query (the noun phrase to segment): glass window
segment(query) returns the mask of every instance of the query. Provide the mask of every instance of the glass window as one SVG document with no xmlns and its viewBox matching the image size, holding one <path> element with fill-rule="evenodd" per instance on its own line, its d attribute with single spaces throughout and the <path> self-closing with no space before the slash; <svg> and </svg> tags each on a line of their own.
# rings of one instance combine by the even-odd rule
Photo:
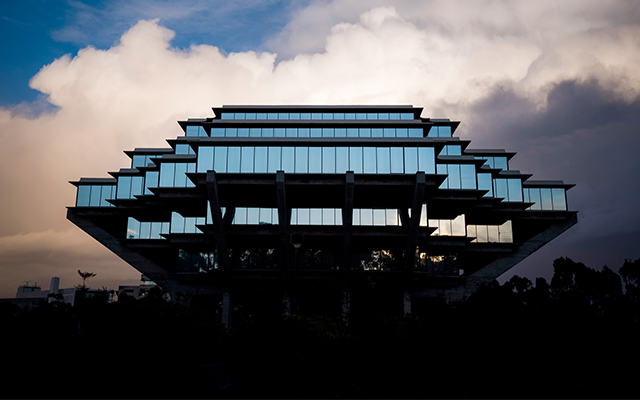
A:
<svg viewBox="0 0 640 400">
<path fill-rule="evenodd" d="M 310 132 L 310 136 L 313 137 L 322 137 L 322 129 L 318 128 L 311 128 Z"/>
<path fill-rule="evenodd" d="M 102 187 L 98 186 L 93 185 L 95 186 L 91 186 L 91 190 L 89 206 L 94 207 L 100 207 L 101 188 Z"/>
<path fill-rule="evenodd" d="M 221 119 L 226 120 L 233 120 L 234 118 L 234 113 L 224 113 L 224 111 L 221 115 Z"/>
<path fill-rule="evenodd" d="M 140 227 L 140 239 L 148 239 L 150 238 L 151 224 L 150 222 L 141 222 Z"/>
<path fill-rule="evenodd" d="M 113 197 L 115 193 L 115 186 L 107 185 L 101 187 L 101 201 L 100 206 L 105 207 L 109 207 L 114 206 L 106 201 L 114 198 Z M 158 172 L 155 172 L 156 176 L 155 186 L 157 187 L 157 178 Z"/>
<path fill-rule="evenodd" d="M 323 128 L 322 132 L 322 136 L 326 138 L 329 137 L 334 137 L 334 129 L 332 128 Z"/>
<path fill-rule="evenodd" d="M 337 147 L 336 150 L 336 173 L 345 173 L 349 168 L 349 147 Z"/>
<path fill-rule="evenodd" d="M 240 172 L 241 148 L 236 146 L 232 147 L 228 147 L 227 164 L 227 172 L 232 173 L 236 173 Z"/>
<path fill-rule="evenodd" d="M 401 113 L 401 119 L 404 120 L 412 120 L 413 118 L 413 114 L 411 113 Z"/>
<path fill-rule="evenodd" d="M 238 135 L 238 129 L 236 128 L 227 128 L 226 127 L 225 132 L 226 137 L 237 137 Z"/>
<path fill-rule="evenodd" d="M 441 137 L 450 137 L 452 136 L 451 127 L 449 126 L 442 126 L 438 127 L 438 136 Z"/>
<path fill-rule="evenodd" d="M 356 226 L 361 225 L 361 220 L 360 215 L 361 217 L 360 209 L 353 209 L 352 224 L 352 225 Z"/>
<path fill-rule="evenodd" d="M 163 223 L 161 222 L 153 222 L 149 225 L 151 225 L 150 235 L 150 239 L 163 239 L 160 235 L 162 231 L 162 227 Z"/>
<path fill-rule="evenodd" d="M 499 242 L 499 231 L 498 226 L 494 225 L 489 225 L 488 227 L 487 225 L 488 237 L 488 242 Z"/>
<path fill-rule="evenodd" d="M 333 114 L 331 113 L 323 113 L 322 119 L 325 120 L 333 120 L 334 118 L 333 119 Z"/>
<path fill-rule="evenodd" d="M 183 163 L 177 163 L 175 165 L 174 186 L 177 187 L 186 187 L 186 181 L 187 179 L 185 174 L 187 171 L 187 164 Z"/>
<path fill-rule="evenodd" d="M 335 209 L 322 209 L 322 225 L 335 225 Z"/>
<path fill-rule="evenodd" d="M 175 164 L 171 163 L 162 163 L 160 166 L 160 178 L 159 187 L 174 187 L 174 182 Z M 122 198 L 120 196 L 121 189 L 120 191 L 120 183 L 119 181 L 118 190 L 118 198 Z M 127 198 L 129 195 L 127 192 Z"/>
<path fill-rule="evenodd" d="M 310 210 L 307 208 L 301 209 L 303 208 L 299 209 L 298 208 L 297 223 L 300 225 L 309 225 L 310 221 Z"/>
<path fill-rule="evenodd" d="M 452 235 L 457 236 L 466 236 L 465 219 L 464 213 L 456 217 L 451 223 L 451 231 Z"/>
<path fill-rule="evenodd" d="M 255 147 L 255 161 L 254 172 L 259 173 L 267 173 L 267 147 Z"/>
<path fill-rule="evenodd" d="M 138 195 L 142 195 L 143 191 L 144 179 L 144 177 L 140 176 L 134 176 L 133 178 L 132 176 L 131 191 L 131 197 Z M 99 202 L 99 198 L 100 197 L 96 198 L 96 206 Z M 92 203 L 93 201 L 93 192 L 92 194 Z"/>
<path fill-rule="evenodd" d="M 400 113 L 390 113 L 389 115 L 389 119 L 392 120 L 399 120 L 400 118 Z"/>
<path fill-rule="evenodd" d="M 311 119 L 314 120 L 322 120 L 322 113 L 312 113 L 311 115 Z"/>
<path fill-rule="evenodd" d="M 385 226 L 386 224 L 386 210 L 382 209 L 374 209 L 373 212 L 373 225 L 378 226 Z"/>
<path fill-rule="evenodd" d="M 234 219 L 233 223 L 235 224 L 244 225 L 247 223 L 247 208 L 243 207 L 237 207 L 236 210 Z"/>
<path fill-rule="evenodd" d="M 279 113 L 278 118 L 280 120 L 288 120 L 289 118 L 289 114 L 287 113 Z"/>
<path fill-rule="evenodd" d="M 281 170 L 281 147 L 269 147 L 268 152 L 269 152 L 268 157 L 268 165 L 267 172 L 271 173 L 275 173 L 276 171 Z"/>
<path fill-rule="evenodd" d="M 214 155 L 213 170 L 219 173 L 223 173 L 227 172 L 227 156 L 228 148 L 225 146 L 221 147 L 215 147 Z"/>
<path fill-rule="evenodd" d="M 292 120 L 300 120 L 300 113 L 290 113 L 289 115 L 289 119 Z"/>
<path fill-rule="evenodd" d="M 249 128 L 238 128 L 238 137 L 249 137 Z"/>
<path fill-rule="evenodd" d="M 381 128 L 374 128 L 370 131 L 372 132 L 371 135 L 373 137 L 383 137 L 383 129 Z"/>
<path fill-rule="evenodd" d="M 348 128 L 347 131 L 347 137 L 359 137 L 359 132 L 358 128 Z"/>
<path fill-rule="evenodd" d="M 364 173 L 375 174 L 377 170 L 376 161 L 376 147 L 364 147 L 363 151 L 364 167 Z"/>
<path fill-rule="evenodd" d="M 508 201 L 516 201 L 521 202 L 523 201 L 522 190 L 522 183 L 520 179 L 507 179 L 508 187 Z"/>
<path fill-rule="evenodd" d="M 562 188 L 553 188 L 551 189 L 552 195 L 553 209 L 556 210 L 565 210 L 567 209 L 566 205 L 566 201 L 565 190 Z"/>
<path fill-rule="evenodd" d="M 308 173 L 308 157 L 309 147 L 295 147 L 295 173 Z"/>
<path fill-rule="evenodd" d="M 131 198 L 131 191 L 130 193 L 131 185 L 131 176 L 118 176 L 117 197 L 119 199 L 126 199 Z M 161 164 L 164 165 L 168 165 L 173 172 L 173 164 Z M 172 186 L 172 182 L 167 186 Z"/>
<path fill-rule="evenodd" d="M 245 119 L 248 120 L 255 120 L 256 118 L 256 113 L 246 113 Z"/>
<path fill-rule="evenodd" d="M 85 207 L 89 206 L 90 202 L 91 186 L 87 185 L 80 185 L 79 187 L 78 185 L 76 206 L 79 207 Z M 118 180 L 118 185 L 120 185 L 120 177 Z"/>
<path fill-rule="evenodd" d="M 409 137 L 423 137 L 423 129 L 419 128 L 409 128 L 408 131 Z"/>
<path fill-rule="evenodd" d="M 323 147 L 322 150 L 322 173 L 336 173 L 336 147 Z"/>
<path fill-rule="evenodd" d="M 298 137 L 309 137 L 310 135 L 310 129 L 308 128 L 299 128 L 298 131 Z"/>
<path fill-rule="evenodd" d="M 489 239 L 489 235 L 488 228 L 486 225 L 478 225 L 477 228 L 477 241 L 482 243 L 486 243 Z"/>
<path fill-rule="evenodd" d="M 313 208 L 309 210 L 310 224 L 313 225 L 322 225 L 323 216 L 322 215 L 322 209 L 318 208 Z"/>
<path fill-rule="evenodd" d="M 260 128 L 250 128 L 249 131 L 249 136 L 252 137 L 261 137 L 261 135 L 262 133 Z"/>
<path fill-rule="evenodd" d="M 410 174 L 415 174 L 418 170 L 418 148 L 410 147 L 406 147 L 408 148 L 404 148 L 405 173 Z"/>
<path fill-rule="evenodd" d="M 254 151 L 254 147 L 242 147 L 241 156 L 241 168 L 240 172 L 245 173 L 253 173 Z"/>
<path fill-rule="evenodd" d="M 375 120 L 379 119 L 377 117 L 377 113 L 367 113 L 367 119 L 370 120 Z"/>
<path fill-rule="evenodd" d="M 256 115 L 256 119 L 259 120 L 266 120 L 267 118 L 267 114 L 265 113 L 257 113 Z"/>
<path fill-rule="evenodd" d="M 356 113 L 345 113 L 345 118 L 343 119 L 348 120 L 354 120 L 356 119 L 355 114 Z"/>
<path fill-rule="evenodd" d="M 170 233 L 184 233 L 184 218 L 183 216 L 176 212 L 172 212 L 171 218 L 171 222 Z"/>
<path fill-rule="evenodd" d="M 129 217 L 128 220 L 127 230 L 126 237 L 128 239 L 139 239 L 140 235 L 139 233 L 140 231 L 140 222 L 133 218 Z"/>
<path fill-rule="evenodd" d="M 404 173 L 404 167 L 403 149 L 400 147 L 390 147 L 390 153 L 391 173 Z"/>
<path fill-rule="evenodd" d="M 504 199 L 508 199 L 508 195 L 506 179 L 494 179 L 494 189 L 495 197 Z"/>
<path fill-rule="evenodd" d="M 355 173 L 363 173 L 363 147 L 350 147 L 349 165 L 349 169 Z"/>
<path fill-rule="evenodd" d="M 408 136 L 408 129 L 406 128 L 397 128 L 395 129 L 396 135 L 396 137 L 403 138 L 409 137 Z"/>
<path fill-rule="evenodd" d="M 386 147 L 378 147 L 377 150 L 377 173 L 388 174 L 391 172 L 390 148 Z"/>
<path fill-rule="evenodd" d="M 294 147 L 282 147 L 282 170 L 287 173 L 293 173 L 295 169 L 294 168 L 294 159 L 295 161 Z"/>
<path fill-rule="evenodd" d="M 438 127 L 434 126 L 432 126 L 429 131 L 427 135 L 427 137 L 434 138 L 434 137 L 438 137 Z"/>
<path fill-rule="evenodd" d="M 309 173 L 322 173 L 322 148 L 318 147 L 309 147 Z"/>
<path fill-rule="evenodd" d="M 257 225 L 260 221 L 260 208 L 251 207 L 247 209 L 247 224 Z"/>
<path fill-rule="evenodd" d="M 274 137 L 274 132 L 273 128 L 262 128 L 262 137 Z"/>
<path fill-rule="evenodd" d="M 270 120 L 277 120 L 278 118 L 278 114 L 276 113 L 267 113 L 267 119 Z"/>
<path fill-rule="evenodd" d="M 476 189 L 476 180 L 475 165 L 460 165 L 461 183 L 461 189 Z"/>
<path fill-rule="evenodd" d="M 335 137 L 346 137 L 347 135 L 347 129 L 345 128 L 336 128 L 335 131 Z"/>
<path fill-rule="evenodd" d="M 286 137 L 297 137 L 298 135 L 297 129 L 295 128 L 286 128 Z"/>
<path fill-rule="evenodd" d="M 451 164 L 447 166 L 448 168 L 448 173 L 449 189 L 460 189 L 461 187 L 460 176 L 460 165 Z"/>
<path fill-rule="evenodd" d="M 225 129 L 223 128 L 212 128 L 211 131 L 211 136 L 214 137 L 224 137 L 225 135 Z"/>
<path fill-rule="evenodd" d="M 389 114 L 387 113 L 379 113 L 378 115 L 378 119 L 381 120 L 389 120 Z"/>
<path fill-rule="evenodd" d="M 345 118 L 345 114 L 343 113 L 334 113 L 333 119 L 338 120 L 344 120 Z"/>
<path fill-rule="evenodd" d="M 235 118 L 233 119 L 238 120 L 244 120 L 245 118 L 245 113 L 235 113 Z"/>
<path fill-rule="evenodd" d="M 494 167 L 498 169 L 507 170 L 508 168 L 507 162 L 507 158 L 505 157 L 494 157 L 493 159 L 493 163 Z"/>
<path fill-rule="evenodd" d="M 186 136 L 189 137 L 197 137 L 198 135 L 198 126 L 187 126 L 186 129 Z"/>
<path fill-rule="evenodd" d="M 552 210 L 553 208 L 551 192 L 551 188 L 541 188 L 540 190 L 541 202 L 541 208 L 544 210 Z"/>
<path fill-rule="evenodd" d="M 356 113 L 355 117 L 357 117 L 354 119 L 359 120 L 365 120 L 366 118 L 366 113 Z"/>
<path fill-rule="evenodd" d="M 369 128 L 360 128 L 359 131 L 359 137 L 371 137 L 371 129 Z"/>
<path fill-rule="evenodd" d="M 395 137 L 395 129 L 393 128 L 384 128 L 383 132 L 383 136 L 386 137 Z"/>
<path fill-rule="evenodd" d="M 360 212 L 360 225 L 367 226 L 372 226 L 373 224 L 373 210 L 371 209 L 361 209 Z"/>
<path fill-rule="evenodd" d="M 396 209 L 387 209 L 385 210 L 386 216 L 386 225 L 391 226 L 397 226 L 399 225 L 398 220 L 398 214 Z"/>
<path fill-rule="evenodd" d="M 134 155 L 132 159 L 132 168 L 142 167 L 146 166 L 145 159 L 147 158 L 143 155 Z M 180 145 L 176 146 L 176 154 L 182 154 L 178 152 L 177 146 L 185 146 L 190 147 L 187 145 Z M 187 154 L 186 151 L 185 153 L 181 153 L 183 154 Z"/>
<path fill-rule="evenodd" d="M 483 196 L 486 197 L 493 197 L 492 182 L 491 174 L 485 173 L 478 173 L 477 175 L 478 189 L 481 190 L 488 190 L 488 192 Z"/>
<path fill-rule="evenodd" d="M 149 188 L 154 188 L 158 186 L 159 172 L 160 171 L 147 171 L 145 175 L 145 190 L 144 194 L 153 194 Z"/>
<path fill-rule="evenodd" d="M 310 120 L 311 118 L 311 114 L 309 113 L 301 113 L 301 118 L 299 119 L 306 120 Z"/>
<path fill-rule="evenodd" d="M 214 147 L 198 147 L 197 169 L 198 173 L 204 173 L 209 170 L 213 170 L 213 161 Z"/>
<path fill-rule="evenodd" d="M 503 243 L 513 243 L 512 224 L 510 220 L 508 221 L 498 227 L 499 233 L 499 241 Z"/>
<path fill-rule="evenodd" d="M 423 171 L 427 174 L 431 174 L 435 173 L 435 152 L 434 148 L 430 147 L 420 147 L 418 150 L 418 170 Z"/>
<path fill-rule="evenodd" d="M 541 206 L 540 189 L 538 188 L 530 188 L 529 190 L 528 188 L 529 196 L 529 201 L 536 204 L 534 204 L 529 208 L 532 210 L 541 210 Z"/>
<path fill-rule="evenodd" d="M 274 137 L 285 137 L 286 133 L 286 132 L 285 128 L 274 128 Z"/>
</svg>

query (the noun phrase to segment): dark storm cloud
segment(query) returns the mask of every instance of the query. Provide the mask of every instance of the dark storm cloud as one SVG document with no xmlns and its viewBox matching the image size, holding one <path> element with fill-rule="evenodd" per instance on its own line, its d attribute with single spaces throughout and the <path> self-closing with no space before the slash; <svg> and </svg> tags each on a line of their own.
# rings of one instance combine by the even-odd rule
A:
<svg viewBox="0 0 640 400">
<path fill-rule="evenodd" d="M 500 87 L 484 99 L 472 105 L 468 114 L 472 116 L 470 126 L 474 127 L 469 136 L 474 148 L 504 148 L 518 153 L 510 164 L 510 168 L 534 174 L 531 179 L 560 180 L 577 185 L 567 193 L 570 209 L 579 211 L 577 225 L 541 250 L 539 255 L 524 262 L 509 273 L 533 276 L 538 274 L 549 275 L 552 259 L 562 256 L 574 257 L 597 269 L 612 261 L 618 264 L 609 266 L 615 269 L 620 267 L 624 258 L 640 258 L 640 208 L 638 202 L 640 195 L 640 158 L 637 153 L 640 148 L 640 97 L 629 101 L 602 87 L 596 79 L 580 82 L 572 80 L 559 82 L 548 92 L 546 108 L 538 111 L 532 101 L 518 96 L 508 85 Z"/>
</svg>

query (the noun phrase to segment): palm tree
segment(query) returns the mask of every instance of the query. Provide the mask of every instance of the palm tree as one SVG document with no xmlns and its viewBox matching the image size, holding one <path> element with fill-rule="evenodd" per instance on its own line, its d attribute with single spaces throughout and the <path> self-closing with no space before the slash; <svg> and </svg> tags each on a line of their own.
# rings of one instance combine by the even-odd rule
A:
<svg viewBox="0 0 640 400">
<path fill-rule="evenodd" d="M 84 290 L 88 289 L 85 284 L 86 280 L 87 279 L 96 276 L 97 274 L 90 272 L 84 272 L 80 270 L 78 270 L 78 274 L 80 275 L 83 280 L 82 286 L 79 288 Z"/>
</svg>

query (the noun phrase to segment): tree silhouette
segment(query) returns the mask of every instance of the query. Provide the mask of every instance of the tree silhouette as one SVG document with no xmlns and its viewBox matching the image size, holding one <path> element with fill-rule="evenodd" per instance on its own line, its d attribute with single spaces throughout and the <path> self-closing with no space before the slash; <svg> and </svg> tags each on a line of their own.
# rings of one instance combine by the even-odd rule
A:
<svg viewBox="0 0 640 400">
<path fill-rule="evenodd" d="M 90 289 L 85 285 L 86 280 L 97 275 L 97 274 L 90 272 L 84 272 L 80 270 L 77 271 L 81 277 L 83 281 L 81 286 L 78 288 L 84 290 Z"/>
</svg>

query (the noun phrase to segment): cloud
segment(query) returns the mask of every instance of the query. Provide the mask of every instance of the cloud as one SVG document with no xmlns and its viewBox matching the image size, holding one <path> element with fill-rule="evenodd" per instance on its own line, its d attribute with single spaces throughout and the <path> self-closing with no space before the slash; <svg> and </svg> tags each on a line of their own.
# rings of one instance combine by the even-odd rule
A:
<svg viewBox="0 0 640 400">
<path fill-rule="evenodd" d="M 298 13 L 271 48 L 288 45 L 296 51 L 280 61 L 276 53 L 247 51 L 227 54 L 211 44 L 195 45 L 183 49 L 170 46 L 176 32 L 161 26 L 159 20 L 141 20 L 124 33 L 115 44 L 103 50 L 88 46 L 74 56 L 66 55 L 45 66 L 31 81 L 30 86 L 44 94 L 56 109 L 34 116 L 21 107 L 0 110 L 0 239 L 12 243 L 23 236 L 48 232 L 28 245 L 0 247 L 0 271 L 15 271 L 12 257 L 44 254 L 59 244 L 54 233 L 70 230 L 64 207 L 74 203 L 75 189 L 66 182 L 83 176 L 101 177 L 130 163 L 122 151 L 139 147 L 167 147 L 165 140 L 182 134 L 175 120 L 212 115 L 209 107 L 228 104 L 412 104 L 425 107 L 424 115 L 463 120 L 459 135 L 473 139 L 473 147 L 503 148 L 520 153 L 514 162 L 536 178 L 564 179 L 579 184 L 575 204 L 582 207 L 581 221 L 592 221 L 589 230 L 606 221 L 615 221 L 607 233 L 621 232 L 620 220 L 637 221 L 637 213 L 628 206 L 637 192 L 624 186 L 637 179 L 635 164 L 623 162 L 634 147 L 618 148 L 606 140 L 613 135 L 622 142 L 635 144 L 632 135 L 640 90 L 638 65 L 640 28 L 627 2 L 591 3 L 563 3 L 551 12 L 548 4 L 481 2 L 431 2 L 409 8 L 414 2 L 396 2 L 396 7 L 367 7 L 361 2 L 340 1 L 314 4 Z M 71 246 L 54 259 L 57 268 L 75 273 L 76 264 L 95 262 L 81 249 Z M 114 257 L 100 265 L 115 264 L 114 271 L 130 277 L 133 271 Z M 304 25 L 314 11 L 321 22 Z M 306 51 L 303 44 L 308 36 L 314 38 Z M 617 199 L 610 195 L 621 185 Z M 20 273 L 29 280 L 29 268 Z"/>
</svg>

